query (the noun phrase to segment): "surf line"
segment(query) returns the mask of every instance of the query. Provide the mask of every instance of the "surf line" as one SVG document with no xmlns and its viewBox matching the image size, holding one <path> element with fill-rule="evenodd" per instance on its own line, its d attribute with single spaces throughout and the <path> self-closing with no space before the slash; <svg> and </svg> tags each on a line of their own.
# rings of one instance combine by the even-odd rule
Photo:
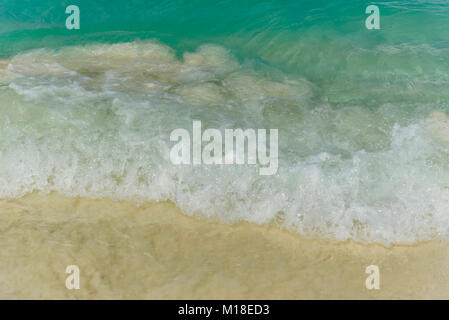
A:
<svg viewBox="0 0 449 320">
<path fill-rule="evenodd" d="M 255 129 L 224 129 L 224 142 L 221 130 L 210 128 L 202 132 L 202 126 L 201 121 L 194 120 L 192 124 L 192 139 L 189 131 L 183 128 L 179 128 L 172 131 L 170 135 L 170 141 L 177 142 L 170 150 L 170 159 L 173 164 L 178 165 L 184 164 L 185 165 L 198 165 L 245 164 L 245 160 L 248 165 L 254 165 L 259 164 L 259 175 L 273 175 L 277 173 L 278 167 L 278 129 L 269 129 L 269 154 L 267 154 L 267 129 L 257 129 L 257 134 Z M 245 144 L 247 147 L 246 158 L 245 155 Z M 203 148 L 203 142 L 207 143 Z M 235 142 L 235 151 L 234 148 L 234 140 Z"/>
</svg>

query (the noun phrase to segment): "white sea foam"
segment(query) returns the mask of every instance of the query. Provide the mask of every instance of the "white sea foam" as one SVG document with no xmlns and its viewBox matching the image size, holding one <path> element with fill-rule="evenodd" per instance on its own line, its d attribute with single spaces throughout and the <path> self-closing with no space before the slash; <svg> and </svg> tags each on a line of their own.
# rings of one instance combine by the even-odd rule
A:
<svg viewBox="0 0 449 320">
<path fill-rule="evenodd" d="M 59 50 L 36 50 L 16 56 L 0 63 L 0 197 L 18 197 L 33 191 L 56 191 L 70 196 L 103 197 L 141 201 L 173 200 L 186 214 L 201 213 L 207 217 L 226 222 L 243 220 L 260 224 L 277 223 L 303 235 L 323 237 L 341 241 L 350 239 L 385 243 L 411 243 L 435 238 L 449 239 L 449 152 L 447 135 L 449 125 L 442 113 L 435 113 L 426 121 L 420 113 L 412 114 L 399 104 L 381 106 L 374 110 L 362 106 L 332 107 L 315 87 L 306 80 L 276 73 L 256 71 L 250 63 L 240 63 L 223 47 L 207 45 L 178 59 L 170 48 L 155 42 L 135 42 L 121 44 L 63 48 Z M 255 166 L 174 166 L 170 160 L 170 132 L 176 128 L 190 128 L 194 119 L 202 121 L 204 128 L 279 128 L 279 170 L 275 176 L 262 177 Z"/>
</svg>

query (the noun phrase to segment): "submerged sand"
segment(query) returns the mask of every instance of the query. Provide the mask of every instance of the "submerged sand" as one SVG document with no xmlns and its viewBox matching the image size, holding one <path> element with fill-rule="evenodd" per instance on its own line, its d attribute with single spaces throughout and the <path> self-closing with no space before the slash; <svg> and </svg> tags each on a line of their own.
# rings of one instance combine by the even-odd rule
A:
<svg viewBox="0 0 449 320">
<path fill-rule="evenodd" d="M 66 197 L 54 194 L 46 195 L 33 194 L 16 200 L 0 200 L 0 299 L 26 298 L 73 299 L 228 299 L 295 299 L 436 298 L 449 299 L 449 245 L 437 241 L 408 246 L 394 246 L 390 248 L 372 244 L 336 243 L 306 239 L 275 227 L 261 227 L 245 223 L 234 225 L 224 225 L 186 216 L 170 202 L 150 203 L 137 207 L 131 203 Z M 365 286 L 365 267 L 373 264 L 380 267 L 380 290 L 367 290 Z M 67 265 L 77 265 L 80 269 L 80 290 L 68 290 L 65 285 Z"/>
</svg>

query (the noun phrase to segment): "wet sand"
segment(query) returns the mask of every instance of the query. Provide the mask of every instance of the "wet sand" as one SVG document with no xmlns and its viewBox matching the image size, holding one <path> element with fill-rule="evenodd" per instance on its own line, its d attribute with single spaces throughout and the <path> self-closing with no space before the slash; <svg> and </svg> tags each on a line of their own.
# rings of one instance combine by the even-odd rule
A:
<svg viewBox="0 0 449 320">
<path fill-rule="evenodd" d="M 393 246 L 389 248 L 373 244 L 365 245 L 348 242 L 342 243 L 306 239 L 276 227 L 262 227 L 245 223 L 226 225 L 186 216 L 173 204 L 168 202 L 148 203 L 138 207 L 129 202 L 65 197 L 57 194 L 44 195 L 32 194 L 16 200 L 0 200 L 0 298 L 5 299 L 223 299 L 355 299 L 431 298 L 449 299 L 449 244 L 436 241 L 409 246 Z M 365 267 L 373 264 L 380 267 L 380 290 L 367 290 L 365 286 Z M 68 290 L 65 285 L 68 276 L 65 272 L 68 265 L 78 265 L 80 270 L 80 290 Z"/>
</svg>

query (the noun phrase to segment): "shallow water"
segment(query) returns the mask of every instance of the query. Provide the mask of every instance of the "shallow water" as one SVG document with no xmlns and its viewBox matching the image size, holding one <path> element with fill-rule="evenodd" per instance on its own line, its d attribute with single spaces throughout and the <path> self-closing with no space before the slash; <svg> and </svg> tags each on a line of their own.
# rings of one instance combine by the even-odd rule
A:
<svg viewBox="0 0 449 320">
<path fill-rule="evenodd" d="M 449 234 L 449 124 L 448 112 L 449 85 L 449 3 L 445 1 L 377 2 L 381 12 L 381 30 L 366 30 L 365 25 L 367 1 L 287 1 L 283 2 L 229 1 L 191 1 L 187 4 L 176 1 L 94 2 L 80 1 L 81 30 L 65 30 L 65 7 L 69 2 L 56 5 L 50 0 L 35 4 L 2 1 L 0 16 L 0 128 L 0 197 L 18 197 L 34 191 L 56 191 L 65 195 L 133 200 L 137 202 L 171 200 L 187 214 L 201 212 L 204 216 L 226 222 L 243 220 L 260 224 L 277 223 L 303 235 L 334 239 L 389 243 L 412 243 L 436 238 L 447 239 Z M 256 166 L 175 166 L 169 161 L 170 132 L 177 128 L 191 129 L 193 120 L 201 120 L 204 128 L 279 128 L 279 169 L 275 176 L 260 177 Z"/>
</svg>

